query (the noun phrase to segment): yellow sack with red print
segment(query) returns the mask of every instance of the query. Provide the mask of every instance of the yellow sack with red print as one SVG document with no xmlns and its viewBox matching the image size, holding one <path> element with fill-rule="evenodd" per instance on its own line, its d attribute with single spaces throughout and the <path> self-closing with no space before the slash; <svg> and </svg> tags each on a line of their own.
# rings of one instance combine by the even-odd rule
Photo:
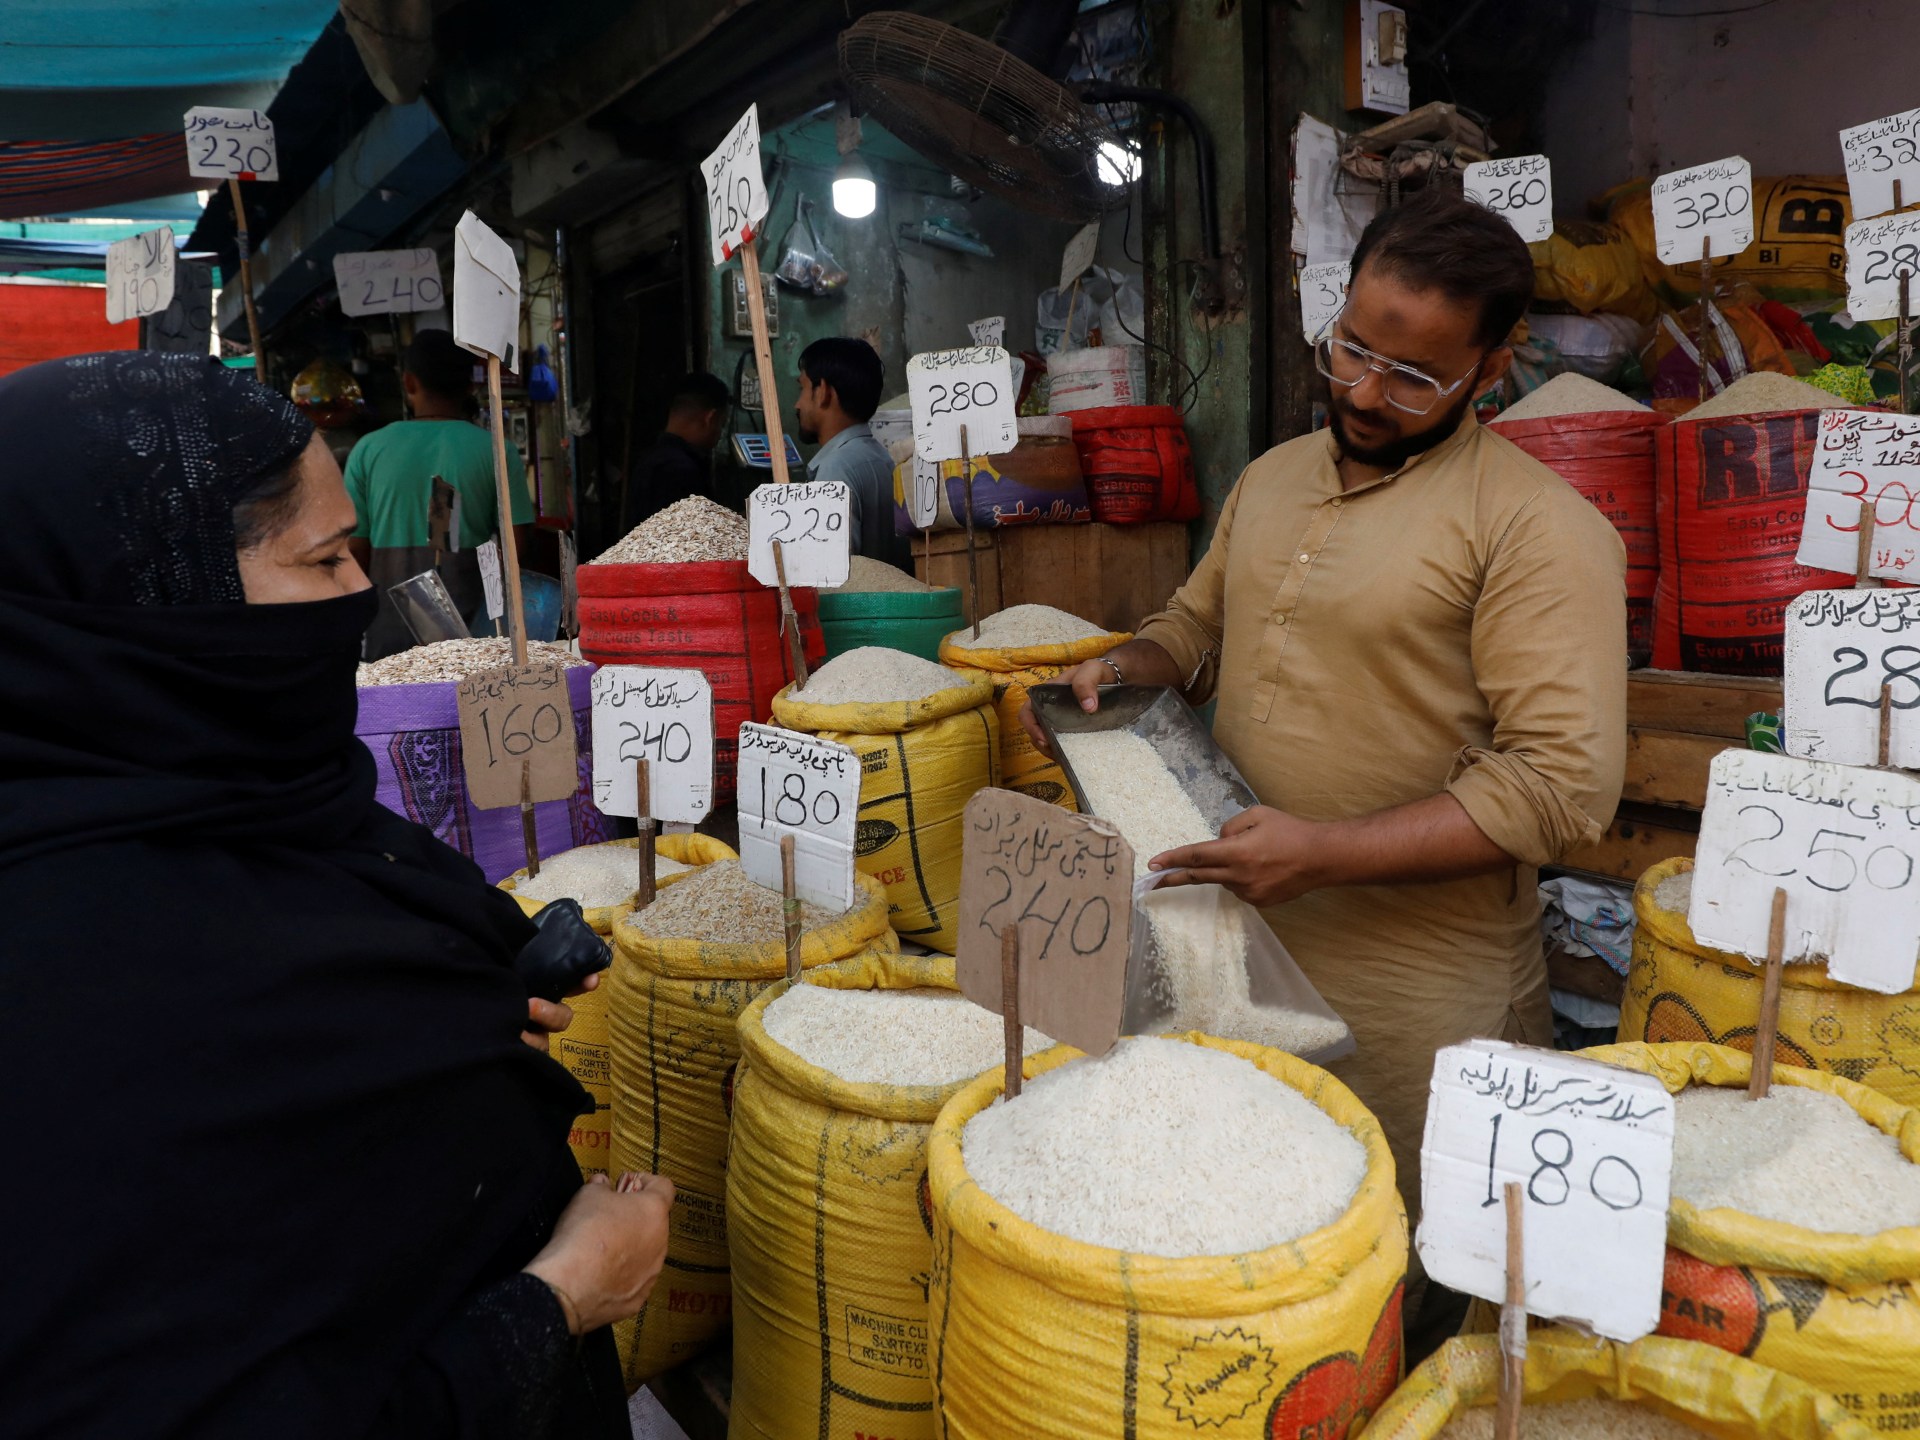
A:
<svg viewBox="0 0 1920 1440">
<path fill-rule="evenodd" d="M 1266 1440 L 1307 1435 L 1337 1440 L 1356 1434 L 1399 1381 L 1402 1362 L 1402 1297 L 1408 1253 L 1407 1223 L 1383 1131 L 1350 1090 L 1324 1070 L 1275 1049 L 1188 1033 L 1170 1038 L 1239 1056 L 1292 1088 L 1353 1134 L 1367 1152 L 1366 1173 L 1347 1211 L 1331 1224 L 1289 1243 L 1242 1255 L 1172 1258 L 1126 1253 L 1046 1233 L 992 1198 L 967 1173 L 961 1142 L 967 1121 L 1000 1097 L 1005 1075 L 997 1068 L 967 1084 L 941 1111 L 928 1145 L 935 1251 L 931 1307 L 935 1401 L 943 1440 L 1067 1440 L 1126 1435 L 1137 1440 Z M 1063 1044 L 1027 1060 L 1023 1072 L 1031 1078 L 1082 1056 Z M 1138 1204 L 1179 1204 L 1181 1197 L 1141 1196 Z"/>
<path fill-rule="evenodd" d="M 1660 1334 L 1714 1345 L 1791 1375 L 1836 1398 L 1875 1431 L 1920 1432 L 1920 1227 L 1899 1228 L 1868 1236 L 1819 1232 L 1723 1209 L 1701 1210 L 1676 1197 L 1670 1203 Z M 1590 1058 L 1655 1075 L 1675 1093 L 1691 1084 L 1746 1088 L 1752 1057 L 1727 1047 L 1702 1044 L 1624 1044 L 1583 1051 Z M 1773 1084 L 1825 1091 L 1846 1101 L 1865 1121 L 1896 1139 L 1906 1159 L 1920 1164 L 1920 1112 L 1842 1078 L 1778 1063 Z"/>
</svg>

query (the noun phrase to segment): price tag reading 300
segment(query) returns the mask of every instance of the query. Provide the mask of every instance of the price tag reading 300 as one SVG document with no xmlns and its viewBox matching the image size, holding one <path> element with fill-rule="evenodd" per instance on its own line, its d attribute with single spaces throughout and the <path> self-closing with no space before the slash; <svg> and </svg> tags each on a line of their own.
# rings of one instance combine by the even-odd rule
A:
<svg viewBox="0 0 1920 1440">
<path fill-rule="evenodd" d="M 749 573 L 762 585 L 774 586 L 780 578 L 773 551 L 775 541 L 781 545 L 781 561 L 788 586 L 836 587 L 847 583 L 850 572 L 851 492 L 846 482 L 820 481 L 784 485 L 770 484 L 757 487 L 749 496 Z"/>
<path fill-rule="evenodd" d="M 662 820 L 697 824 L 711 811 L 714 774 L 714 704 L 711 684 L 700 670 L 605 665 L 591 679 L 594 800 L 600 810 L 612 815 L 637 816 L 637 762 L 648 761 L 650 817 Z"/>
<path fill-rule="evenodd" d="M 557 665 L 533 665 L 517 670 L 510 666 L 475 672 L 457 686 L 456 699 L 465 775 L 474 806 L 489 809 L 519 804 L 523 798 L 523 775 L 528 783 L 525 798 L 537 803 L 571 798 L 578 786 L 574 724 L 566 671 Z"/>
<path fill-rule="evenodd" d="M 840 914 L 855 900 L 854 850 L 861 781 L 861 760 L 850 747 L 778 727 L 747 722 L 741 726 L 738 743 L 738 805 L 741 864 L 752 881 L 777 891 L 783 889 L 779 840 L 790 833 L 795 841 L 796 893 L 803 899 Z"/>
<path fill-rule="evenodd" d="M 961 427 L 967 429 L 966 451 L 973 456 L 1000 454 L 1013 450 L 1019 440 L 1011 364 L 1006 350 L 995 345 L 918 353 L 907 362 L 909 396 L 914 419 L 916 454 L 928 461 L 956 460 L 962 458 Z"/>
<path fill-rule="evenodd" d="M 1651 197 L 1658 258 L 1669 265 L 1699 264 L 1704 253 L 1713 257 L 1731 256 L 1745 250 L 1754 240 L 1751 167 L 1745 158 L 1736 156 L 1664 175 L 1652 182 Z"/>
</svg>

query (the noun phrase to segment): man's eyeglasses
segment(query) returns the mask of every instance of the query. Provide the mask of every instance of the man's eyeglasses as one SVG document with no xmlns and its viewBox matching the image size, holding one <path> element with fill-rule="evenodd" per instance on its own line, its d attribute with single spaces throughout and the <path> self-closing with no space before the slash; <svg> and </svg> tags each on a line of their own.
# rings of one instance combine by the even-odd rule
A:
<svg viewBox="0 0 1920 1440">
<path fill-rule="evenodd" d="M 1444 385 L 1419 369 L 1397 362 L 1332 334 L 1332 320 L 1314 345 L 1315 367 L 1332 383 L 1348 389 L 1358 385 L 1368 374 L 1376 371 L 1381 375 L 1384 397 L 1393 407 L 1414 415 L 1426 415 L 1463 385 L 1482 367 L 1484 355 L 1468 372 L 1450 385 Z"/>
</svg>

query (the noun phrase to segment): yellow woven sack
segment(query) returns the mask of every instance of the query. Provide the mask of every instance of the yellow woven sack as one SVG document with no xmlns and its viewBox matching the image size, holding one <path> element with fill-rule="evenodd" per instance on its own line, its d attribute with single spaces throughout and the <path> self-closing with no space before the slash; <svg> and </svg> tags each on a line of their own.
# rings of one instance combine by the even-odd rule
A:
<svg viewBox="0 0 1920 1440">
<path fill-rule="evenodd" d="M 1675 1197 L 1671 1203 L 1660 1334 L 1712 1344 L 1793 1376 L 1833 1396 L 1874 1429 L 1885 1432 L 1920 1430 L 1920 1226 L 1867 1236 L 1821 1233 L 1724 1209 L 1700 1210 Z M 1601 1046 L 1583 1053 L 1592 1058 L 1654 1075 L 1675 1093 L 1690 1084 L 1745 1087 L 1751 1072 L 1751 1056 L 1728 1047 L 1699 1044 Z M 1869 1124 L 1898 1139 L 1904 1156 L 1920 1164 L 1920 1113 L 1842 1077 L 1778 1064 L 1773 1083 L 1820 1090 L 1846 1100 Z"/>
<path fill-rule="evenodd" d="M 731 1426 L 736 1440 L 934 1440 L 927 1304 L 932 1248 L 924 1195 L 926 1138 L 941 1107 L 966 1081 L 940 1086 L 855 1084 L 810 1064 L 769 1037 L 761 1021 L 767 1006 L 788 988 L 783 980 L 762 994 L 739 1019 L 741 1066 L 736 1087 L 727 1192 L 734 1303 Z M 839 989 L 955 988 L 951 958 L 901 956 L 883 966 L 857 959 L 809 972 L 805 983 Z M 818 1392 L 819 1406 L 795 1401 Z"/>
<path fill-rule="evenodd" d="M 1367 1170 L 1348 1211 L 1333 1224 L 1284 1245 L 1249 1254 L 1174 1259 L 1121 1252 L 1056 1236 L 1020 1218 L 970 1181 L 961 1151 L 964 1125 L 1001 1095 L 1004 1077 L 995 1069 L 967 1084 L 941 1111 L 928 1145 L 935 1255 L 931 1299 L 935 1400 L 943 1440 L 1067 1440 L 1124 1435 L 1139 1440 L 1248 1440 L 1303 1436 L 1334 1440 L 1356 1434 L 1400 1379 L 1407 1226 L 1386 1141 L 1377 1121 L 1343 1084 L 1319 1068 L 1270 1048 L 1192 1034 L 1170 1037 L 1239 1056 L 1298 1091 L 1362 1142 Z M 1033 1077 L 1081 1056 L 1073 1047 L 1057 1046 L 1027 1060 L 1022 1072 Z M 1179 1196 L 1140 1196 L 1138 1204 L 1182 1204 Z"/>
<path fill-rule="evenodd" d="M 1627 1346 L 1560 1328 L 1530 1333 L 1523 1385 L 1528 1405 L 1601 1398 L 1639 1403 L 1646 1409 L 1723 1440 L 1866 1440 L 1873 1433 L 1833 1400 L 1795 1379 L 1705 1345 L 1653 1336 Z M 1409 1376 L 1366 1430 L 1366 1440 L 1434 1440 L 1461 1411 L 1496 1403 L 1502 1364 L 1495 1336 L 1452 1339 Z M 1527 1433 L 1523 1406 L 1522 1433 Z"/>
<path fill-rule="evenodd" d="M 1661 882 L 1692 869 L 1692 860 L 1675 858 L 1653 866 L 1637 883 L 1634 899 L 1637 925 L 1618 1034 L 1620 1041 L 1702 1042 L 1751 1051 L 1760 1003 L 1762 970 L 1744 959 L 1705 947 L 1694 938 L 1684 914 L 1663 909 L 1655 897 Z M 1788 965 L 1783 969 L 1777 1058 L 1781 1063 L 1817 1069 L 1868 1085 L 1907 1105 L 1920 1105 L 1920 973 L 1913 991 L 1887 996 L 1838 984 L 1819 965 Z"/>
<path fill-rule="evenodd" d="M 666 1266 L 622 1356 L 630 1389 L 695 1354 L 726 1327 L 730 1311 L 725 1203 L 725 1171 L 731 1085 L 738 1056 L 736 1017 L 771 983 L 786 973 L 783 944 L 730 944 L 690 939 L 649 939 L 631 915 L 617 922 L 609 1004 L 613 1094 L 613 1170 L 662 1173 L 676 1184 Z M 802 935 L 801 960 L 806 970 L 863 954 L 881 964 L 897 953 L 898 942 L 888 925 L 884 895 L 876 883 L 858 875 L 856 903 L 847 914 Z"/>
<path fill-rule="evenodd" d="M 1739 282 L 1751 284 L 1767 298 L 1790 303 L 1828 300 L 1846 294 L 1845 232 L 1852 219 L 1849 187 L 1844 175 L 1793 175 L 1754 178 L 1751 215 L 1754 240 L 1739 254 L 1715 260 L 1711 266 L 1716 288 Z M 1659 261 L 1652 215 L 1650 181 L 1642 179 L 1618 185 L 1600 198 L 1609 222 L 1632 237 L 1648 285 L 1656 292 L 1679 303 L 1692 303 L 1700 291 L 1698 259 L 1671 266 Z"/>
<path fill-rule="evenodd" d="M 1534 266 L 1534 298 L 1566 305 L 1584 315 L 1604 312 L 1625 314 L 1642 323 L 1653 321 L 1658 309 L 1643 274 L 1640 257 L 1631 236 L 1618 226 L 1578 220 L 1557 221 L 1548 239 L 1529 246 Z"/>
<path fill-rule="evenodd" d="M 773 719 L 780 725 L 848 745 L 859 756 L 862 768 L 860 811 L 856 832 L 856 867 L 885 886 L 892 925 L 901 938 L 950 955 L 956 944 L 965 805 L 979 789 L 999 785 L 1000 730 L 987 683 L 962 679 L 951 688 L 916 701 L 815 705 L 786 688 L 773 700 Z"/>
<path fill-rule="evenodd" d="M 584 1175 L 606 1173 L 611 1149 L 612 1092 L 608 1039 L 607 1008 L 611 977 L 604 977 L 596 989 L 568 1000 L 575 1016 L 568 1029 L 550 1040 L 550 1051 L 595 1099 L 595 1114 L 576 1118 L 569 1142 Z M 695 833 L 657 836 L 656 855 L 695 867 L 737 857 L 730 847 L 708 836 Z M 586 908 L 583 916 L 598 935 L 610 936 L 615 921 L 633 911 L 630 900 L 617 905 Z M 500 882 L 499 887 L 512 895 L 527 915 L 535 915 L 547 902 L 527 899 L 516 892 L 516 885 L 528 878 L 525 867 Z M 605 843 L 637 852 L 637 838 Z M 685 871 L 661 879 L 662 887 L 685 877 Z"/>
<path fill-rule="evenodd" d="M 940 648 L 941 663 L 970 678 L 983 678 L 991 683 L 1001 734 L 1001 785 L 1069 809 L 1078 809 L 1076 800 L 1059 765 L 1035 746 L 1019 719 L 1031 687 L 1056 680 L 1069 669 L 1103 654 L 1132 638 L 1131 633 L 1115 632 L 1068 644 L 997 649 L 967 645 L 971 630 L 963 629 L 947 636 Z"/>
</svg>

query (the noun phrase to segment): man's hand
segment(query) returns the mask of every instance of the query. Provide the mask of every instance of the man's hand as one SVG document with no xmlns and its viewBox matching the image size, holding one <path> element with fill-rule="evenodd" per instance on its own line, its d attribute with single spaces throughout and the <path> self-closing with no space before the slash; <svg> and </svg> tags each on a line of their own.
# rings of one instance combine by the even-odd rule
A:
<svg viewBox="0 0 1920 1440">
<path fill-rule="evenodd" d="M 1105 660 L 1097 659 L 1085 662 L 1061 674 L 1054 683 L 1070 684 L 1081 708 L 1090 713 L 1098 710 L 1098 686 L 1114 683 L 1114 673 Z M 1052 748 L 1036 717 L 1030 701 L 1022 706 L 1019 717 L 1022 725 L 1037 748 L 1044 754 L 1052 754 Z"/>
<path fill-rule="evenodd" d="M 1190 884 L 1220 884 L 1248 904 L 1258 908 L 1280 904 L 1331 882 L 1324 868 L 1326 826 L 1261 805 L 1243 811 L 1225 823 L 1219 840 L 1176 848 L 1153 858 L 1149 863 L 1153 871 L 1180 871 L 1162 882 L 1163 887 Z"/>
<path fill-rule="evenodd" d="M 1090 714 L 1098 710 L 1098 687 L 1116 683 L 1115 664 L 1130 684 L 1179 686 L 1183 680 L 1179 668 L 1167 651 L 1151 640 L 1131 640 L 1116 647 L 1103 658 L 1087 661 L 1061 674 L 1054 683 L 1069 684 L 1081 708 Z M 1038 749 L 1045 754 L 1053 754 L 1029 702 L 1020 711 L 1021 723 Z"/>
</svg>

